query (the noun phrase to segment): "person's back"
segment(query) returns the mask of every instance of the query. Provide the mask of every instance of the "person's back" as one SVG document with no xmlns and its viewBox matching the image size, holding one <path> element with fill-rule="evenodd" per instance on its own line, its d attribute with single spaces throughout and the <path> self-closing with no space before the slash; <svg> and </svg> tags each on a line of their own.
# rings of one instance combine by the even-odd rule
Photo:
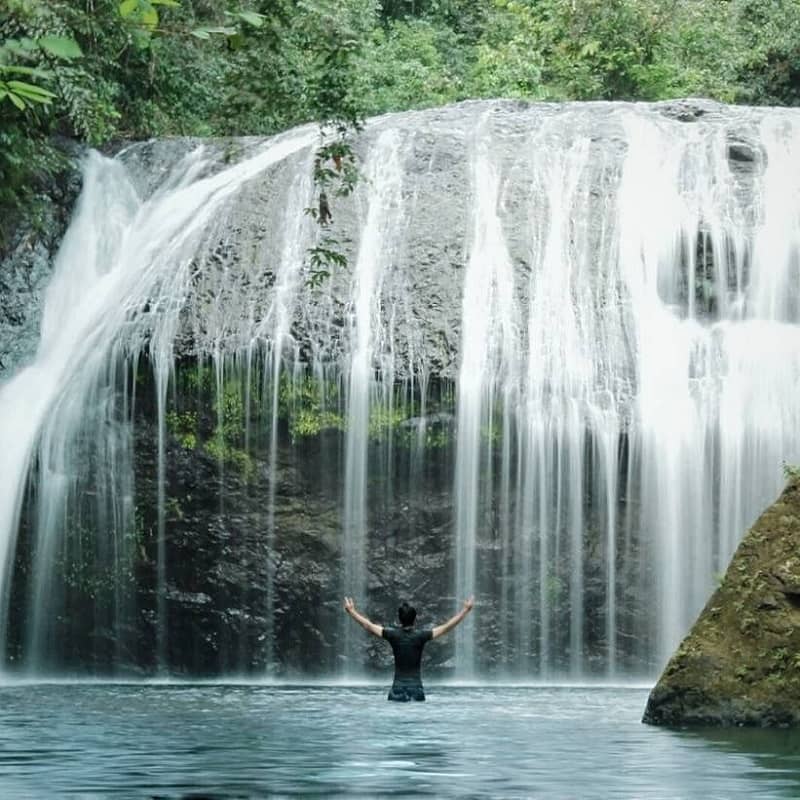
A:
<svg viewBox="0 0 800 800">
<path fill-rule="evenodd" d="M 425 700 L 421 677 L 421 658 L 425 644 L 430 640 L 444 634 L 461 622 L 473 607 L 472 597 L 466 601 L 461 611 L 445 623 L 430 629 L 418 630 L 414 628 L 416 610 L 407 603 L 403 603 L 397 611 L 401 627 L 382 627 L 372 622 L 356 610 L 352 598 L 345 597 L 345 611 L 368 631 L 389 641 L 393 651 L 395 663 L 394 680 L 387 699 L 395 701 Z"/>
<path fill-rule="evenodd" d="M 425 700 L 421 677 L 421 661 L 424 645 L 433 638 L 433 633 L 431 629 L 423 630 L 416 630 L 412 625 L 398 628 L 388 627 L 383 628 L 382 637 L 390 643 L 393 651 L 395 663 L 394 679 L 389 699 L 396 700 Z"/>
</svg>

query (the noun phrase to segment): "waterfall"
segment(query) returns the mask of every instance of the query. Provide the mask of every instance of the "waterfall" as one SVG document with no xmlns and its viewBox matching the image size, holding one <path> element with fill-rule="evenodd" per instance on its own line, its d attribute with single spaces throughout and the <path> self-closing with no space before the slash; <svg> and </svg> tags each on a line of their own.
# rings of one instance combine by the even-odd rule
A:
<svg viewBox="0 0 800 800">
<path fill-rule="evenodd" d="M 367 186 L 366 213 L 353 272 L 350 357 L 347 400 L 343 530 L 343 557 L 344 561 L 342 595 L 353 595 L 361 599 L 366 598 L 368 445 L 371 401 L 375 387 L 376 331 L 380 330 L 381 308 L 378 299 L 384 270 L 391 267 L 396 241 L 396 232 L 402 228 L 403 211 L 401 197 L 402 182 L 401 139 L 396 131 L 389 130 L 382 133 L 367 158 L 364 177 Z M 345 618 L 343 628 L 346 655 L 350 674 L 359 667 L 353 665 L 356 641 L 352 624 Z"/>
<path fill-rule="evenodd" d="M 514 325 L 512 301 L 513 279 L 512 265 L 505 245 L 498 205 L 500 189 L 497 171 L 491 161 L 491 137 L 484 120 L 480 121 L 472 148 L 472 192 L 474 196 L 471 221 L 472 236 L 466 270 L 463 298 L 462 360 L 458 383 L 457 457 L 455 482 L 456 510 L 455 528 L 456 598 L 464 599 L 475 591 L 478 517 L 482 447 L 482 438 L 491 435 L 492 417 L 489 404 L 496 381 L 510 359 L 514 346 Z M 457 660 L 461 673 L 471 676 L 475 668 L 474 628 L 469 620 L 456 631 Z"/>
<path fill-rule="evenodd" d="M 54 266 L 36 358 L 0 386 L 0 558 L 3 662 L 41 672 L 70 668 L 102 672 L 126 665 L 148 671 L 270 672 L 321 671 L 360 675 L 378 656 L 339 608 L 344 593 L 384 624 L 403 598 L 419 604 L 423 623 L 443 621 L 473 592 L 477 611 L 433 657 L 457 677 L 616 677 L 651 673 L 664 663 L 703 606 L 746 528 L 781 489 L 783 463 L 800 461 L 800 114 L 789 110 L 730 108 L 711 103 L 526 105 L 496 100 L 369 120 L 357 143 L 362 175 L 352 196 L 334 199 L 333 223 L 323 230 L 304 211 L 316 201 L 311 174 L 317 134 L 306 127 L 266 141 L 137 144 L 113 160 L 90 154 L 83 165 L 84 189 Z M 308 251 L 335 236 L 349 263 L 318 284 L 311 280 Z"/>
<path fill-rule="evenodd" d="M 172 178 L 146 202 L 141 202 L 120 164 L 90 154 L 84 173 L 84 187 L 74 220 L 61 247 L 46 298 L 40 345 L 33 363 L 3 385 L 0 394 L 3 486 L 0 525 L 4 604 L 8 604 L 11 560 L 24 485 L 33 458 L 38 462 L 38 500 L 35 555 L 31 665 L 35 668 L 45 661 L 46 620 L 43 615 L 54 610 L 44 602 L 66 525 L 80 526 L 80 518 L 66 519 L 66 506 L 77 506 L 78 477 L 89 468 L 93 437 L 107 427 L 109 436 L 118 436 L 118 410 L 108 408 L 108 392 L 116 390 L 114 364 L 133 357 L 142 346 L 144 318 L 150 315 L 149 348 L 159 380 L 159 441 L 163 440 L 163 373 L 170 356 L 175 329 L 175 314 L 180 312 L 188 278 L 188 269 L 198 238 L 217 207 L 241 185 L 314 139 L 306 130 L 281 139 L 257 155 L 215 175 L 203 177 L 202 153 L 198 151 L 177 166 Z M 123 537 L 131 525 L 125 479 L 104 502 L 113 506 L 115 526 L 110 533 L 117 541 Z M 0 641 L 5 645 L 6 610 L 0 629 Z M 159 490 L 159 520 L 163 519 L 162 494 Z M 157 659 L 166 645 L 159 641 Z M 165 592 L 159 578 L 158 594 Z M 159 444 L 160 463 L 164 445 Z M 160 522 L 159 541 L 164 540 Z"/>
</svg>

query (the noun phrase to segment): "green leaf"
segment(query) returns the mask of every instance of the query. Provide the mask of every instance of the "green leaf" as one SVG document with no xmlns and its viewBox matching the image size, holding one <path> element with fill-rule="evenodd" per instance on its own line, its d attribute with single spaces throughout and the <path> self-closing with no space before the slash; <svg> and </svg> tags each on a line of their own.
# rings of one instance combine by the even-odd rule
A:
<svg viewBox="0 0 800 800">
<path fill-rule="evenodd" d="M 583 56 L 592 56 L 597 54 L 600 48 L 600 42 L 593 40 L 586 43 L 581 49 L 580 54 Z"/>
<path fill-rule="evenodd" d="M 180 2 L 177 0 L 149 0 L 151 5 L 158 5 L 172 7 L 180 7 Z"/>
<path fill-rule="evenodd" d="M 237 18 L 238 17 L 248 24 L 256 28 L 259 28 L 263 26 L 266 18 L 265 15 L 256 12 L 248 11 L 241 11 L 236 13 Z"/>
<path fill-rule="evenodd" d="M 42 37 L 37 40 L 39 46 L 49 54 L 66 60 L 70 60 L 82 57 L 83 54 L 81 48 L 75 40 L 69 37 L 51 36 Z"/>
<path fill-rule="evenodd" d="M 153 28 L 157 27 L 159 20 L 158 12 L 148 3 L 146 7 L 142 10 L 141 17 L 141 21 L 144 26 L 148 28 Z"/>
<path fill-rule="evenodd" d="M 15 94 L 11 92 L 7 92 L 7 95 L 10 101 L 20 110 L 25 110 L 26 106 L 25 102 L 19 97 Z"/>
<path fill-rule="evenodd" d="M 8 80 L 5 85 L 10 88 L 19 93 L 26 92 L 31 92 L 55 97 L 54 93 L 35 84 L 32 84 L 24 81 L 16 80 Z"/>
<path fill-rule="evenodd" d="M 0 65 L 0 72 L 9 73 L 20 74 L 47 79 L 54 77 L 51 71 L 30 67 L 18 66 L 8 66 Z"/>
<path fill-rule="evenodd" d="M 124 0 L 119 5 L 118 9 L 121 17 L 126 18 L 130 17 L 139 7 L 139 0 Z"/>
<path fill-rule="evenodd" d="M 21 39 L 8 39 L 0 47 L 0 51 L 4 49 L 11 53 L 20 54 L 26 54 L 37 49 L 37 44 L 32 38 L 24 37 Z"/>
<path fill-rule="evenodd" d="M 191 34 L 201 39 L 209 39 L 212 34 L 217 34 L 229 36 L 233 36 L 237 34 L 236 28 L 225 26 L 218 26 L 214 27 L 204 27 L 195 29 L 191 31 Z"/>
<path fill-rule="evenodd" d="M 318 270 L 312 270 L 306 282 L 306 285 L 311 288 L 316 288 L 322 285 L 323 282 L 330 276 L 330 272 L 328 270 L 320 269 Z"/>
<path fill-rule="evenodd" d="M 7 82 L 7 86 L 18 95 L 37 102 L 44 103 L 50 103 L 52 98 L 57 97 L 54 93 L 35 85 L 19 81 L 13 80 Z"/>
<path fill-rule="evenodd" d="M 44 105 L 50 105 L 52 102 L 52 98 L 29 94 L 21 91 L 18 93 L 9 93 L 9 97 L 13 98 L 16 97 L 22 98 L 29 104 L 38 103 Z"/>
</svg>

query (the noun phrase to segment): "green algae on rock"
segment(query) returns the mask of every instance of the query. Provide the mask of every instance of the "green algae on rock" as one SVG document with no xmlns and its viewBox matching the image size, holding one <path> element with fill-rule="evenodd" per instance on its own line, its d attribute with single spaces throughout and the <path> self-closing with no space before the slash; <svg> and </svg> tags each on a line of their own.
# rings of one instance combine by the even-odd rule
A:
<svg viewBox="0 0 800 800">
<path fill-rule="evenodd" d="M 643 719 L 645 723 L 673 726 L 738 726 L 783 727 L 800 725 L 800 479 L 793 477 L 778 500 L 764 512 L 740 543 L 719 588 L 715 591 L 690 632 L 671 659 L 649 697 Z"/>
</svg>

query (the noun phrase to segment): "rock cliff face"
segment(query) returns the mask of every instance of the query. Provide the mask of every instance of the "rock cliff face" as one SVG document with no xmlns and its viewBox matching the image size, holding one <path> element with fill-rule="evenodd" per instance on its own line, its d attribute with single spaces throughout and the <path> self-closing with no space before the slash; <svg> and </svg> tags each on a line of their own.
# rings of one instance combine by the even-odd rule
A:
<svg viewBox="0 0 800 800">
<path fill-rule="evenodd" d="M 74 160 L 72 169 L 68 169 L 59 182 L 52 185 L 46 197 L 42 197 L 35 224 L 30 221 L 21 223 L 13 236 L 6 253 L 0 252 L 0 380 L 15 367 L 28 362 L 37 348 L 43 296 L 52 271 L 53 261 L 69 221 L 73 206 L 80 188 L 79 159 L 76 148 L 71 148 Z"/>
<path fill-rule="evenodd" d="M 407 220 L 390 266 L 403 280 L 388 279 L 393 298 L 408 293 L 413 301 L 424 297 L 424 314 L 412 301 L 408 319 L 398 314 L 394 369 L 400 378 L 421 361 L 439 378 L 457 378 L 461 327 L 459 302 L 465 262 L 465 231 L 471 215 L 468 152 L 481 126 L 497 135 L 492 154 L 502 174 L 534 175 L 539 154 L 550 147 L 548 125 L 562 117 L 574 118 L 573 128 L 598 150 L 592 156 L 588 192 L 594 198 L 611 191 L 601 166 L 621 160 L 628 146 L 620 112 L 635 105 L 620 103 L 533 104 L 520 101 L 469 101 L 447 107 L 378 118 L 355 145 L 363 162 L 386 120 L 392 119 L 407 142 L 403 142 L 402 164 L 407 176 L 400 209 Z M 254 280 L 249 265 L 258 258 L 277 265 L 282 256 L 263 243 L 275 235 L 275 226 L 285 227 L 286 188 L 300 170 L 309 173 L 308 152 L 270 168 L 267 179 L 250 183 L 210 228 L 202 265 L 210 280 L 193 285 L 187 299 L 184 328 L 177 340 L 179 353 L 208 355 L 221 346 L 234 351 L 249 342 L 248 317 L 229 312 L 223 322 L 205 319 L 208 296 L 224 293 L 228 312 L 268 305 L 276 274 L 270 266 L 258 265 L 264 271 Z M 46 193 L 37 224 L 22 223 L 5 253 L 0 252 L 0 377 L 29 360 L 37 345 L 43 293 L 80 187 L 81 153 L 75 143 L 65 143 L 74 164 Z M 138 195 L 150 197 L 177 163 L 201 145 L 212 158 L 203 175 L 214 173 L 257 152 L 264 140 L 250 137 L 204 140 L 186 137 L 114 146 L 111 151 L 128 167 Z M 656 121 L 720 124 L 726 135 L 727 159 L 744 195 L 763 160 L 757 129 L 761 112 L 743 111 L 699 98 L 650 104 Z M 504 199 L 504 226 L 511 259 L 521 274 L 531 270 L 529 193 L 547 189 L 521 180 Z M 346 281 L 334 281 L 331 319 L 323 332 L 330 340 L 321 345 L 319 319 L 300 319 L 293 329 L 305 358 L 314 357 L 313 348 L 321 348 L 328 359 L 338 358 L 348 301 Z M 336 198 L 336 229 L 352 265 L 361 209 L 347 199 Z M 591 240 L 602 236 L 603 221 L 594 213 L 581 220 Z M 541 126 L 542 139 L 531 144 L 531 131 Z"/>
<path fill-rule="evenodd" d="M 693 628 L 678 649 L 649 697 L 643 721 L 650 724 L 680 726 L 694 725 L 723 726 L 792 726 L 800 724 L 800 480 L 794 478 L 776 503 L 764 512 L 740 544 L 720 586 L 710 599 Z"/>
<path fill-rule="evenodd" d="M 341 475 L 345 454 L 342 432 L 331 426 L 312 436 L 291 435 L 298 418 L 281 418 L 275 459 L 253 430 L 248 451 L 239 450 L 241 428 L 231 432 L 224 461 L 215 452 L 216 404 L 206 398 L 192 402 L 190 391 L 181 390 L 182 410 L 169 413 L 165 440 L 164 553 L 158 558 L 158 439 L 153 387 L 144 379 L 137 387 L 133 464 L 134 525 L 120 543 L 116 557 L 87 551 L 102 533 L 84 522 L 74 528 L 64 557 L 58 564 L 64 603 L 46 633 L 54 658 L 42 664 L 50 669 L 134 676 L 155 674 L 160 656 L 170 673 L 203 676 L 223 675 L 328 676 L 347 670 L 342 647 L 343 628 L 352 626 L 358 662 L 366 674 L 385 676 L 391 672 L 391 652 L 385 643 L 370 637 L 343 615 Z M 385 437 L 375 436 L 369 444 L 371 463 L 385 465 L 373 470 L 369 480 L 374 496 L 368 507 L 366 591 L 357 598 L 359 608 L 380 624 L 395 624 L 397 604 L 407 598 L 419 608 L 419 626 L 438 624 L 456 612 L 460 601 L 452 592 L 456 556 L 453 546 L 453 415 L 440 410 L 427 416 L 429 443 L 425 452 L 408 444 L 406 421 L 394 429 L 391 447 Z M 507 661 L 516 644 L 511 635 L 513 617 L 502 603 L 503 588 L 483 595 L 471 622 L 477 626 L 484 674 L 507 676 Z M 603 653 L 603 561 L 595 556 L 596 535 L 587 529 L 585 576 L 585 658 L 600 672 Z M 25 663 L 26 640 L 30 635 L 31 556 L 26 519 L 16 559 L 9 648 L 12 664 Z M 426 648 L 424 667 L 427 676 L 450 677 L 454 669 L 454 637 L 448 636 Z M 489 528 L 480 542 L 482 580 L 489 586 L 503 570 L 500 531 Z M 569 560 L 562 556 L 553 572 L 553 589 L 569 580 Z M 95 487 L 81 493 L 92 506 L 98 501 Z M 179 368 L 178 385 L 196 370 Z M 159 579 L 163 580 L 163 610 L 159 612 Z"/>
<path fill-rule="evenodd" d="M 194 674 L 271 673 L 284 676 L 337 674 L 342 656 L 340 634 L 345 623 L 340 569 L 341 527 L 338 475 L 343 454 L 337 431 L 323 432 L 295 447 L 284 429 L 274 463 L 255 446 L 245 466 L 228 462 L 224 467 L 201 446 L 188 447 L 173 435 L 168 438 L 166 489 L 166 642 L 167 660 L 174 671 Z M 392 502 L 370 510 L 371 538 L 367 596 L 358 598 L 358 606 L 379 624 L 395 624 L 398 602 L 408 598 L 419 606 L 421 625 L 436 624 L 455 613 L 455 600 L 447 595 L 453 555 L 449 547 L 452 507 L 447 470 L 431 466 L 424 494 L 397 484 Z M 157 565 L 153 534 L 157 523 L 155 503 L 146 502 L 157 495 L 155 430 L 145 423 L 140 427 L 136 468 L 138 497 L 142 499 L 145 559 L 138 561 L 139 613 L 135 620 L 140 654 L 156 654 L 155 597 Z M 362 662 L 370 672 L 390 668 L 390 648 L 353 625 Z M 452 656 L 452 639 L 428 648 L 425 669 L 445 673 Z M 270 509 L 270 469 L 278 470 L 274 506 Z M 146 655 L 132 668 L 150 668 Z"/>
</svg>

